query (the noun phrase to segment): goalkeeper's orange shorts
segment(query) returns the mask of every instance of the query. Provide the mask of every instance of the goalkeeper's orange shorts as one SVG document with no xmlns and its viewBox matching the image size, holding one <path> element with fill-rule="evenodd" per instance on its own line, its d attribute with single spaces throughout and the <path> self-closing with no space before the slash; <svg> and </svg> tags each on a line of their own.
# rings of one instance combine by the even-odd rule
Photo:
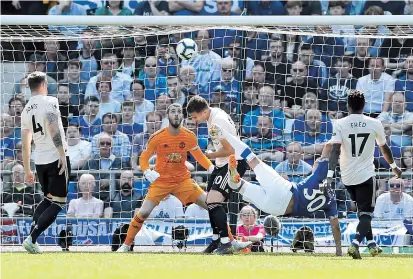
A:
<svg viewBox="0 0 413 279">
<path fill-rule="evenodd" d="M 149 186 L 145 199 L 154 202 L 155 205 L 158 205 L 167 195 L 172 194 L 176 197 L 185 205 L 189 203 L 193 203 L 205 192 L 200 188 L 196 182 L 189 178 L 178 183 L 174 182 L 165 182 L 157 180 Z"/>
</svg>

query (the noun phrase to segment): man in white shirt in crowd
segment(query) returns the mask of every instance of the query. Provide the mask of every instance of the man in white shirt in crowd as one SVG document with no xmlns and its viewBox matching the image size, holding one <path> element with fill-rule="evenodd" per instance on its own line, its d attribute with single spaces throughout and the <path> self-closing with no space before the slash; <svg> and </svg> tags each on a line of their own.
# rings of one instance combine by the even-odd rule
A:
<svg viewBox="0 0 413 279">
<path fill-rule="evenodd" d="M 411 137 L 413 122 L 413 113 L 406 110 L 407 106 L 404 93 L 400 91 L 391 92 L 391 111 L 387 111 L 383 112 L 376 118 L 382 122 L 386 133 L 390 138 L 393 143 L 398 146 L 412 146 L 412 137 Z"/>
<path fill-rule="evenodd" d="M 181 202 L 176 197 L 172 195 L 168 195 L 155 207 L 148 218 L 164 218 L 168 219 L 183 218 L 184 216 L 183 206 Z"/>
<path fill-rule="evenodd" d="M 96 181 L 93 175 L 89 174 L 83 174 L 80 178 L 78 183 L 79 187 L 79 192 L 82 196 L 80 198 L 76 199 L 70 201 L 69 206 L 67 213 L 68 217 L 83 218 L 98 218 L 102 216 L 104 204 L 102 200 L 93 197 L 93 193 L 95 186 Z"/>
<path fill-rule="evenodd" d="M 388 220 L 397 220 L 404 219 L 411 220 L 413 217 L 413 198 L 409 195 L 404 193 L 404 181 L 400 179 L 393 178 L 388 181 L 389 192 L 381 194 L 377 199 L 375 208 L 374 213 L 374 217 L 376 218 Z"/>
<path fill-rule="evenodd" d="M 369 70 L 370 74 L 362 77 L 359 79 L 357 84 L 356 89 L 364 93 L 366 104 L 364 109 L 364 113 L 368 113 L 373 117 L 377 116 L 381 111 L 387 111 L 385 103 L 385 100 L 389 99 L 388 96 L 392 92 L 394 91 L 395 85 L 395 81 L 393 77 L 388 74 L 384 72 L 384 60 L 380 57 L 370 59 L 369 64 Z"/>
<path fill-rule="evenodd" d="M 91 153 L 91 143 L 85 140 L 80 140 L 80 126 L 76 123 L 70 123 L 66 131 L 66 135 L 68 144 L 68 148 L 67 152 L 70 159 L 71 169 L 76 170 L 82 169 L 83 167 L 90 157 Z"/>
</svg>

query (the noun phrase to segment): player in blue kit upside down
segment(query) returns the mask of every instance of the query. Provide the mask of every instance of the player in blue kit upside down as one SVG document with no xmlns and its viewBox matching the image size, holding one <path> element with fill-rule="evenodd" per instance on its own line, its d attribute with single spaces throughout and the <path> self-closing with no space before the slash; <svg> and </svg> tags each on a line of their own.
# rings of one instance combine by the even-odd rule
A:
<svg viewBox="0 0 413 279">
<path fill-rule="evenodd" d="M 239 191 L 245 201 L 252 203 L 261 210 L 274 216 L 285 215 L 297 217 L 314 217 L 323 212 L 323 217 L 328 217 L 332 228 L 333 235 L 336 245 L 336 256 L 342 256 L 340 227 L 338 221 L 337 206 L 334 193 L 330 188 L 320 188 L 326 178 L 328 170 L 328 158 L 331 148 L 331 144 L 327 143 L 324 148 L 320 159 L 316 161 L 311 175 L 304 180 L 297 184 L 289 181 L 280 176 L 275 170 L 257 158 L 257 157 L 245 143 L 228 133 L 217 125 L 210 128 L 210 134 L 214 133 L 219 138 L 225 139 L 235 149 L 235 155 L 231 155 L 229 161 L 229 178 L 228 183 L 231 188 Z M 237 162 L 236 158 L 241 158 L 246 160 L 252 170 L 253 170 L 260 185 L 251 183 L 240 178 L 236 170 Z"/>
</svg>

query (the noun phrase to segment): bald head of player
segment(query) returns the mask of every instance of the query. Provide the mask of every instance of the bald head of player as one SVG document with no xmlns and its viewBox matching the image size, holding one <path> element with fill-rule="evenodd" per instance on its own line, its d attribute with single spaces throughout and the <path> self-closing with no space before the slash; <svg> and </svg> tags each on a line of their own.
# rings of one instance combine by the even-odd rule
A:
<svg viewBox="0 0 413 279">
<path fill-rule="evenodd" d="M 27 79 L 28 83 L 28 85 L 32 93 L 32 95 L 42 95 L 47 96 L 48 93 L 47 88 L 48 83 L 47 80 L 47 75 L 42 72 L 36 71 L 29 74 L 29 75 Z"/>
<path fill-rule="evenodd" d="M 176 103 L 168 106 L 167 111 L 167 115 L 169 123 L 169 125 L 173 127 L 174 129 L 178 129 L 181 125 L 183 118 L 183 110 L 181 105 Z"/>
<path fill-rule="evenodd" d="M 363 92 L 362 92 L 358 90 L 351 90 L 350 94 L 348 95 L 348 99 L 347 106 L 349 114 L 362 114 L 364 109 L 365 103 L 365 98 Z"/>
</svg>

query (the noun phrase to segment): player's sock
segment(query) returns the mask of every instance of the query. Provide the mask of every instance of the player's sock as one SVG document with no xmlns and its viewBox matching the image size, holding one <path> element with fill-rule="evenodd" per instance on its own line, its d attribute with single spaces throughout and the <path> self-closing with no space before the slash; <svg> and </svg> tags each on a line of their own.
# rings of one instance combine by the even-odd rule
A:
<svg viewBox="0 0 413 279">
<path fill-rule="evenodd" d="M 370 228 L 366 236 L 367 243 L 368 242 L 373 240 L 373 235 L 371 225 Z"/>
<path fill-rule="evenodd" d="M 138 211 L 131 221 L 128 229 L 126 238 L 124 244 L 131 246 L 135 238 L 135 237 L 139 232 L 142 227 L 144 222 L 146 219 L 141 216 L 139 212 Z"/>
<path fill-rule="evenodd" d="M 66 205 L 65 203 L 61 203 L 54 201 L 52 201 L 48 208 L 41 214 L 31 234 L 32 239 L 32 243 L 36 243 L 37 239 L 43 231 L 44 231 L 55 221 L 58 214 L 65 206 Z"/>
<path fill-rule="evenodd" d="M 372 217 L 369 215 L 364 214 L 359 217 L 359 223 L 356 230 L 356 240 L 360 243 L 362 242 L 363 238 L 367 236 L 368 233 L 371 228 L 371 223 Z"/>
<path fill-rule="evenodd" d="M 219 239 L 219 233 L 218 229 L 215 224 L 213 216 L 212 217 L 211 212 L 208 208 L 209 220 L 210 218 L 210 223 L 213 233 L 212 239 L 215 240 Z"/>
<path fill-rule="evenodd" d="M 213 234 L 212 237 L 213 242 L 214 241 L 219 239 L 219 234 Z"/>
<path fill-rule="evenodd" d="M 212 220 L 213 218 L 215 225 L 216 223 L 216 229 L 217 227 L 221 239 L 221 243 L 228 243 L 229 241 L 227 218 L 226 213 L 222 204 L 220 203 L 208 203 L 208 209 L 210 212 L 210 216 Z"/>
<path fill-rule="evenodd" d="M 32 233 L 40 217 L 43 213 L 50 205 L 52 201 L 48 197 L 44 197 L 44 198 L 38 205 L 35 209 L 33 215 L 33 220 L 30 231 L 30 235 Z"/>
<path fill-rule="evenodd" d="M 236 157 L 240 157 L 244 159 L 248 162 L 249 162 L 255 158 L 256 158 L 256 156 L 247 145 L 236 137 L 224 130 L 222 130 L 222 133 L 224 137 L 228 142 L 234 149 Z"/>
</svg>

